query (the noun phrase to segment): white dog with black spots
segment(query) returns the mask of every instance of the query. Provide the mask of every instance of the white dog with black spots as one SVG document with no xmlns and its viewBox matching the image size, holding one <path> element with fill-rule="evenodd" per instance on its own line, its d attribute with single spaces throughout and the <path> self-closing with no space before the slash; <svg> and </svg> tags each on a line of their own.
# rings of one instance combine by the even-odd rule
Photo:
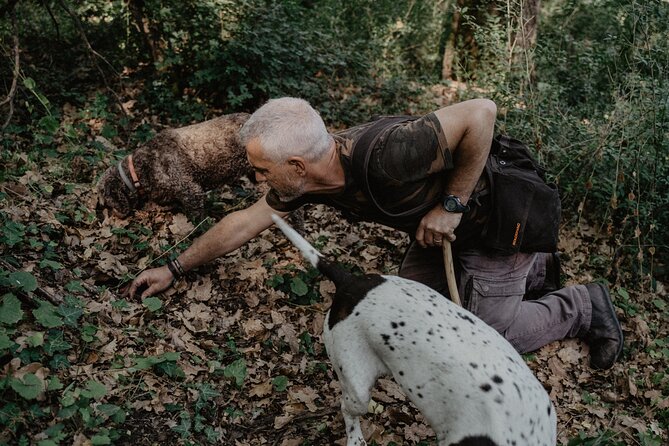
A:
<svg viewBox="0 0 669 446">
<path fill-rule="evenodd" d="M 435 432 L 440 446 L 552 446 L 556 444 L 556 413 L 548 394 L 518 353 L 501 335 L 474 315 L 423 284 L 395 276 L 373 275 L 355 276 L 325 259 L 303 238 L 277 216 L 273 216 L 274 221 L 310 262 L 336 284 L 336 293 L 324 327 L 323 338 L 329 357 L 340 381 L 342 390 L 341 406 L 347 433 L 347 446 L 361 446 L 366 444 L 360 426 L 359 417 L 367 412 L 371 389 L 380 375 L 391 375 L 423 415 Z"/>
</svg>

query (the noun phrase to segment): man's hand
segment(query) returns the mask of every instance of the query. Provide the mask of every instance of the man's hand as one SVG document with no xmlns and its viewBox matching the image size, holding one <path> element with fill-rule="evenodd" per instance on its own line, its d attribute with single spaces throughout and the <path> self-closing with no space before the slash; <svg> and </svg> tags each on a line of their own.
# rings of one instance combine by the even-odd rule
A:
<svg viewBox="0 0 669 446">
<path fill-rule="evenodd" d="M 143 290 L 140 297 L 143 299 L 167 289 L 172 284 L 173 276 L 166 265 L 161 267 L 148 270 L 141 273 L 132 283 L 129 290 L 130 297 L 133 298 L 138 291 Z"/>
<path fill-rule="evenodd" d="M 422 247 L 433 246 L 441 246 L 444 238 L 452 242 L 456 239 L 454 232 L 460 222 L 462 217 L 462 213 L 455 213 L 447 212 L 443 207 L 441 202 L 427 214 L 423 218 L 420 223 L 416 232 L 416 240 Z"/>
</svg>

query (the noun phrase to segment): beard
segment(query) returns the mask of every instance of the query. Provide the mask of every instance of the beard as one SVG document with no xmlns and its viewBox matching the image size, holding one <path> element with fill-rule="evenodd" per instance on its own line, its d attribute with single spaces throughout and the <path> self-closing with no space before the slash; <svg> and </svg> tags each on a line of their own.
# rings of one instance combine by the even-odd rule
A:
<svg viewBox="0 0 669 446">
<path fill-rule="evenodd" d="M 282 202 L 290 202 L 305 194 L 305 182 L 303 178 L 296 180 L 286 175 L 284 175 L 281 182 L 281 186 L 274 185 L 272 186 L 278 198 Z"/>
</svg>

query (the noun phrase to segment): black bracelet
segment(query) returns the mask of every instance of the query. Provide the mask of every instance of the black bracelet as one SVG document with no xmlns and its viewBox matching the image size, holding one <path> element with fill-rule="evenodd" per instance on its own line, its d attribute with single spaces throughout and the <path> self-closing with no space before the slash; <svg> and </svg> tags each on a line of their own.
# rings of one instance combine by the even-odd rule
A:
<svg viewBox="0 0 669 446">
<path fill-rule="evenodd" d="M 176 267 L 173 263 L 173 261 L 169 261 L 167 264 L 168 269 L 169 269 L 173 276 L 173 281 L 175 281 L 180 278 L 182 274 L 179 274 L 179 272 Z"/>
<path fill-rule="evenodd" d="M 178 258 L 173 259 L 173 263 L 177 270 L 179 274 L 179 276 L 181 276 L 185 275 L 185 272 L 182 267 L 179 261 L 178 262 Z"/>
</svg>

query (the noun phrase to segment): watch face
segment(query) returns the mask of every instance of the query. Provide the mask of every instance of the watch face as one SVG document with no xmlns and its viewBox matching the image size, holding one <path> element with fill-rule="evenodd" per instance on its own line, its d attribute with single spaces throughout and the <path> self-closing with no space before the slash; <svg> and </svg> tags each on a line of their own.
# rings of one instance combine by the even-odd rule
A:
<svg viewBox="0 0 669 446">
<path fill-rule="evenodd" d="M 444 204 L 445 209 L 448 211 L 452 212 L 456 210 L 458 206 L 457 207 L 457 202 L 454 198 L 450 197 L 448 198 L 447 198 Z"/>
</svg>

